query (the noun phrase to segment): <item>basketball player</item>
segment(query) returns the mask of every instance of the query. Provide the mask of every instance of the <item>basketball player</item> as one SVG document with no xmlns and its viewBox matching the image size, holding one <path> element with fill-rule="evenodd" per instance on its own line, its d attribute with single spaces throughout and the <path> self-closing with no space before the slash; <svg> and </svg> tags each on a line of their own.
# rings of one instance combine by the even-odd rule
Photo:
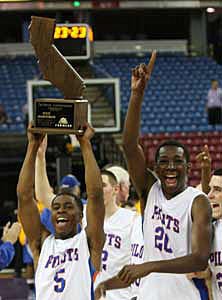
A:
<svg viewBox="0 0 222 300">
<path fill-rule="evenodd" d="M 210 190 L 208 196 L 211 204 L 212 210 L 212 215 L 214 220 L 213 224 L 214 228 L 214 236 L 213 245 L 210 257 L 209 263 L 212 274 L 212 291 L 214 300 L 222 300 L 222 169 L 218 169 L 214 171 L 209 184 Z"/>
<path fill-rule="evenodd" d="M 119 191 L 116 197 L 117 204 L 120 206 L 124 207 L 124 206 L 127 201 L 129 196 L 130 186 L 130 180 L 128 172 L 122 167 L 118 165 L 109 164 L 105 166 L 104 169 L 106 169 L 114 174 L 117 180 L 119 187 Z"/>
<path fill-rule="evenodd" d="M 125 264 L 129 264 L 131 260 L 131 239 L 133 228 L 134 223 L 137 217 L 137 214 L 127 209 L 122 208 L 117 205 L 116 198 L 119 191 L 119 187 L 117 183 L 117 179 L 112 172 L 107 170 L 101 171 L 102 176 L 104 199 L 105 208 L 105 212 L 104 229 L 106 237 L 106 241 L 103 249 L 102 258 L 102 271 L 97 277 L 96 284 L 103 283 L 105 282 L 117 274 Z M 106 300 L 117 300 L 115 299 L 127 300 L 131 299 L 131 295 L 132 291 L 130 287 L 122 289 L 119 289 L 107 291 L 106 296 Z"/>
<path fill-rule="evenodd" d="M 100 269 L 101 257 L 102 250 L 105 238 L 103 229 L 104 213 L 104 207 L 101 175 L 93 154 L 90 140 L 94 133 L 93 129 L 88 124 L 85 133 L 79 139 L 85 166 L 85 178 L 88 196 L 87 217 L 88 224 L 84 230 L 77 234 L 77 224 L 81 221 L 82 213 L 82 203 L 74 194 L 62 193 L 56 195 L 52 202 L 51 208 L 52 212 L 52 220 L 55 230 L 55 236 L 46 232 L 40 224 L 40 217 L 37 208 L 33 199 L 33 189 L 35 177 L 35 162 L 38 149 L 44 137 L 44 134 L 34 134 L 28 131 L 28 146 L 26 156 L 20 174 L 17 189 L 19 205 L 19 213 L 33 256 L 36 273 L 35 279 L 37 300 L 44 299 L 56 300 L 71 299 L 88 300 L 93 298 L 93 265 L 96 271 Z"/>
<path fill-rule="evenodd" d="M 138 264 L 143 262 L 144 243 L 143 239 L 142 228 L 142 221 L 141 216 L 138 215 L 135 220 L 133 225 L 131 237 L 131 264 Z M 95 291 L 95 300 L 101 300 L 101 296 L 105 297 L 107 293 L 107 291 L 117 289 L 125 288 L 126 286 L 115 276 L 99 284 Z M 137 300 L 138 295 L 139 293 L 140 279 L 138 279 L 132 283 L 131 288 L 130 296 L 129 300 Z"/>
<path fill-rule="evenodd" d="M 46 167 L 46 161 L 47 139 L 47 135 L 46 135 L 43 140 L 38 150 L 36 161 L 35 176 L 35 190 L 37 199 L 40 199 L 42 203 L 43 203 L 45 207 L 50 209 L 52 200 L 55 196 L 55 194 L 49 182 Z M 70 189 L 70 191 L 78 197 L 80 197 L 80 183 L 77 178 L 73 175 L 72 174 L 68 174 L 61 179 L 59 189 L 66 189 L 64 188 Z M 82 199 L 83 204 L 86 201 Z"/>
<path fill-rule="evenodd" d="M 141 208 L 144 219 L 143 227 L 144 237 L 144 264 L 125 266 L 118 274 L 119 279 L 126 284 L 130 284 L 138 278 L 142 278 L 139 294 L 139 300 L 152 300 L 169 299 L 192 300 L 201 299 L 200 293 L 193 282 L 187 279 L 185 273 L 204 270 L 207 266 L 208 259 L 210 254 L 211 238 L 211 211 L 207 197 L 195 188 L 187 187 L 187 178 L 190 167 L 188 151 L 184 146 L 176 141 L 167 141 L 158 147 L 155 158 L 156 164 L 155 170 L 158 180 L 146 166 L 143 152 L 138 142 L 141 108 L 145 89 L 152 72 L 156 58 L 156 52 L 153 52 L 148 65 L 142 64 L 132 70 L 131 87 L 131 95 L 123 135 L 123 144 L 128 166 L 129 173 L 141 201 Z"/>
</svg>

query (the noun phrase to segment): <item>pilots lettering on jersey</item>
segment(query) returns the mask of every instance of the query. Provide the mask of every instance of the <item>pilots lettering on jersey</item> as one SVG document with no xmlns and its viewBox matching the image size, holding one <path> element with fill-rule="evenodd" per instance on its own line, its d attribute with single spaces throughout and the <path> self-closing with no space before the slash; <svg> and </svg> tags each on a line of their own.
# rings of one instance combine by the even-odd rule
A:
<svg viewBox="0 0 222 300">
<path fill-rule="evenodd" d="M 144 250 L 144 245 L 141 245 L 137 243 L 135 243 L 131 245 L 131 254 L 134 258 L 135 257 L 142 259 Z"/>
<path fill-rule="evenodd" d="M 222 251 L 216 251 L 212 253 L 211 252 L 210 259 L 210 263 L 214 265 L 215 267 L 220 266 L 222 266 Z"/>
<path fill-rule="evenodd" d="M 110 246 L 114 246 L 115 248 L 119 249 L 121 248 L 121 244 L 122 240 L 120 236 L 110 233 L 106 234 L 105 233 L 106 239 L 106 244 Z"/>
<path fill-rule="evenodd" d="M 161 220 L 162 225 L 166 226 L 166 229 L 172 230 L 176 233 L 180 233 L 180 224 L 179 220 L 169 215 L 162 212 L 162 209 L 155 205 L 154 207 L 154 211 L 152 217 L 152 219 L 159 220 Z"/>
<path fill-rule="evenodd" d="M 68 248 L 70 249 L 66 249 L 63 254 L 55 255 L 57 256 L 50 255 L 48 258 L 47 262 L 45 266 L 45 268 L 50 268 L 48 267 L 54 268 L 67 262 L 79 261 L 79 249 L 77 248 Z"/>
</svg>

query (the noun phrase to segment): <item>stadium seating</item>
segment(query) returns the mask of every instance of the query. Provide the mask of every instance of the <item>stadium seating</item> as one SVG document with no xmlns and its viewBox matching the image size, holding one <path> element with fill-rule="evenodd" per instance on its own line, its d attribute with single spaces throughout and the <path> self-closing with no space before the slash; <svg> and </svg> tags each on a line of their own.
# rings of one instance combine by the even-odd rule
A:
<svg viewBox="0 0 222 300">
<path fill-rule="evenodd" d="M 205 109 L 207 92 L 210 86 L 210 80 L 213 78 L 219 78 L 222 74 L 222 66 L 215 63 L 212 59 L 205 57 L 188 57 L 183 55 L 171 56 L 161 55 L 157 60 L 154 71 L 147 90 L 145 96 L 142 113 L 142 126 L 141 130 L 142 134 L 150 133 L 169 132 L 193 132 L 202 131 L 207 132 L 217 130 L 222 130 L 221 126 L 214 127 L 207 124 L 207 117 Z M 121 82 L 121 108 L 124 115 L 126 113 L 130 92 L 130 78 L 131 68 L 142 62 L 147 61 L 147 57 L 138 57 L 134 58 L 121 56 L 123 57 L 101 57 L 95 60 L 95 65 L 98 66 L 113 77 L 119 77 Z"/>
<path fill-rule="evenodd" d="M 142 142 L 147 158 L 153 159 L 154 150 L 158 144 L 169 136 L 177 138 L 189 146 L 191 153 L 191 160 L 195 163 L 195 156 L 201 149 L 204 144 L 209 144 L 211 153 L 213 160 L 213 168 L 219 167 L 221 159 L 222 125 L 211 126 L 207 122 L 207 115 L 205 109 L 207 92 L 210 86 L 210 80 L 213 78 L 220 78 L 222 75 L 222 65 L 219 65 L 210 58 L 204 57 L 189 57 L 182 55 L 165 55 L 158 56 L 153 74 L 149 83 L 149 87 L 146 91 L 142 108 L 141 128 Z M 0 132 L 5 133 L 12 132 L 25 133 L 24 123 L 25 117 L 22 108 L 27 101 L 26 88 L 26 81 L 38 78 L 41 78 L 39 72 L 35 57 L 31 56 L 20 56 L 12 58 L 0 58 L 0 102 L 4 105 L 10 120 L 8 124 L 0 125 Z M 122 116 L 124 117 L 127 109 L 130 92 L 130 87 L 131 69 L 140 63 L 148 60 L 148 58 L 143 56 L 139 57 L 119 56 L 103 56 L 94 59 L 92 66 L 96 76 L 99 69 L 103 76 L 112 77 L 119 77 L 121 84 L 121 108 Z M 199 172 L 194 164 L 194 175 L 193 182 L 199 178 Z M 46 89 L 38 90 L 39 96 L 46 97 L 47 93 Z M 55 90 L 55 98 L 59 92 Z"/>
<path fill-rule="evenodd" d="M 16 133 L 24 133 L 25 129 L 24 126 L 25 116 L 23 112 L 23 106 L 27 103 L 26 86 L 26 81 L 31 80 L 39 76 L 39 72 L 38 67 L 36 63 L 36 59 L 32 56 L 25 57 L 21 56 L 21 57 L 0 58 L 0 102 L 4 105 L 5 109 L 10 121 L 8 124 L 4 124 L 0 126 L 0 132 L 7 133 L 11 132 Z"/>
<path fill-rule="evenodd" d="M 188 57 L 182 55 L 163 55 L 158 57 L 154 71 L 145 95 L 145 99 L 143 104 L 141 133 L 145 134 L 149 132 L 153 133 L 174 132 L 191 132 L 202 131 L 207 132 L 216 130 L 221 131 L 222 127 L 221 124 L 215 128 L 207 124 L 207 116 L 205 111 L 206 95 L 210 85 L 210 78 L 219 78 L 222 74 L 222 66 L 215 63 L 212 59 L 205 57 Z M 11 124 L 17 124 L 17 131 L 25 129 L 21 125 L 25 119 L 22 110 L 22 106 L 27 102 L 26 89 L 26 81 L 40 77 L 36 59 L 32 56 L 20 56 L 13 58 L 0 58 L 0 100 L 5 106 L 7 112 L 12 121 Z M 130 78 L 131 68 L 142 62 L 147 61 L 146 57 L 113 56 L 109 57 L 94 58 L 95 74 L 99 67 L 106 75 L 112 77 L 119 77 L 121 82 L 121 109 L 124 117 L 127 108 L 130 92 Z M 9 124 L 8 129 L 13 131 L 15 129 L 13 125 Z M 43 90 L 43 97 L 45 95 Z M 1 128 L 0 131 L 5 130 Z"/>
</svg>

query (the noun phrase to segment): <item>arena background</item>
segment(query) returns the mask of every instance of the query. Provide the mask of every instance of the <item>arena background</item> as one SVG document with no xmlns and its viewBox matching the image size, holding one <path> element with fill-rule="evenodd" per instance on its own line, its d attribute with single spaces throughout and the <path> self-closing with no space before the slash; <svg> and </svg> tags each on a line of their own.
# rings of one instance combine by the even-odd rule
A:
<svg viewBox="0 0 222 300">
<path fill-rule="evenodd" d="M 214 126 L 207 124 L 206 99 L 211 79 L 218 79 L 221 84 L 222 66 L 222 1 L 184 1 L 180 0 L 158 1 L 126 1 L 122 0 L 104 1 L 54 1 L 0 1 L 0 103 L 4 106 L 9 122 L 0 125 L 0 224 L 1 228 L 8 220 L 13 221 L 16 217 L 15 212 L 17 207 L 16 186 L 27 143 L 26 128 L 29 117 L 27 85 L 28 81 L 42 80 L 34 53 L 29 41 L 28 27 L 32 15 L 56 18 L 56 23 L 87 23 L 92 29 L 94 38 L 89 59 L 70 61 L 84 79 L 117 79 L 119 83 L 118 88 L 120 103 L 115 101 L 117 96 L 112 86 L 97 84 L 87 90 L 91 91 L 86 95 L 91 105 L 91 119 L 94 126 L 99 128 L 93 140 L 93 145 L 98 163 L 102 167 L 108 163 L 117 163 L 125 167 L 121 143 L 121 133 L 130 93 L 130 84 L 131 68 L 141 62 L 147 61 L 153 48 L 158 50 L 158 57 L 154 72 L 145 95 L 141 124 L 141 143 L 151 167 L 156 146 L 170 136 L 177 138 L 188 146 L 191 153 L 192 169 L 190 180 L 190 185 L 197 185 L 200 180 L 200 169 L 194 158 L 200 152 L 204 144 L 208 144 L 212 158 L 212 168 L 221 167 L 222 124 Z M 51 185 L 55 187 L 62 176 L 68 173 L 74 173 L 81 182 L 81 188 L 84 193 L 84 180 L 82 159 L 79 147 L 67 136 L 58 136 L 50 135 L 47 153 L 47 169 Z M 20 276 L 23 265 L 19 259 L 19 245 L 17 245 L 17 254 L 9 268 L 12 273 L 14 267 L 16 276 Z M 55 91 L 40 86 L 33 91 L 33 96 L 44 97 L 49 96 L 58 97 Z"/>
</svg>

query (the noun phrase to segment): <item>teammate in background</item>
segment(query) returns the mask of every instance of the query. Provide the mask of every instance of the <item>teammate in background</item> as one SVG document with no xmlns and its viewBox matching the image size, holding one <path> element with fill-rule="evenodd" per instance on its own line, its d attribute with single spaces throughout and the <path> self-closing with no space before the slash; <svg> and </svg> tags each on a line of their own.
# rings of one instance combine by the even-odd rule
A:
<svg viewBox="0 0 222 300">
<path fill-rule="evenodd" d="M 141 215 L 140 205 L 140 201 L 135 189 L 132 184 L 130 187 L 130 189 L 129 196 L 127 201 L 124 206 L 126 208 L 130 209 L 134 211 L 136 211 Z"/>
<path fill-rule="evenodd" d="M 97 277 L 96 284 L 103 284 L 116 275 L 125 264 L 129 264 L 131 261 L 131 240 L 134 223 L 138 217 L 136 213 L 118 206 L 116 200 L 117 195 L 119 192 L 119 186 L 116 178 L 112 172 L 107 170 L 100 171 L 102 175 L 105 211 L 104 229 L 106 237 L 106 241 L 103 249 L 102 260 L 102 272 Z M 117 300 L 115 299 L 127 300 L 131 299 L 132 292 L 131 287 L 107 291 L 106 296 L 106 300 Z"/>
<path fill-rule="evenodd" d="M 214 238 L 213 245 L 210 257 L 209 263 L 212 274 L 212 291 L 214 300 L 222 300 L 222 169 L 218 169 L 214 171 L 209 184 L 210 190 L 208 196 L 211 204 L 212 210 L 212 214 L 214 222 L 213 221 L 214 231 Z"/>
<path fill-rule="evenodd" d="M 129 196 L 130 186 L 130 180 L 128 172 L 122 167 L 121 166 L 109 164 L 110 165 L 106 165 L 103 169 L 105 169 L 113 173 L 117 180 L 117 182 L 119 186 L 119 191 L 117 195 L 116 196 L 116 201 L 119 206 L 124 206 L 127 201 Z"/>
<path fill-rule="evenodd" d="M 219 300 L 222 296 L 222 169 L 216 169 L 211 177 L 209 175 L 211 172 L 211 158 L 207 146 L 205 146 L 202 152 L 198 156 L 198 158 L 201 163 L 202 172 L 201 173 L 201 184 L 205 192 L 208 192 L 208 196 L 212 209 L 214 233 L 213 245 L 209 261 L 209 268 L 204 272 L 192 274 L 194 276 L 201 277 L 211 281 L 212 292 L 214 300 Z"/>
<path fill-rule="evenodd" d="M 83 300 L 92 299 L 93 285 L 92 274 L 93 276 L 93 265 L 97 271 L 100 270 L 102 248 L 103 248 L 105 238 L 103 229 L 104 213 L 104 206 L 101 174 L 94 157 L 90 141 L 94 133 L 93 129 L 88 124 L 84 135 L 78 138 L 80 143 L 85 167 L 85 178 L 88 197 L 87 214 L 87 227 L 77 235 L 77 225 L 80 221 L 82 217 L 82 203 L 75 195 L 66 193 L 60 193 L 53 199 L 51 207 L 52 211 L 52 220 L 55 230 L 55 236 L 50 234 L 41 226 L 39 214 L 35 203 L 33 200 L 33 189 L 35 178 L 35 163 L 38 149 L 44 137 L 44 134 L 34 134 L 28 131 L 28 146 L 26 156 L 20 174 L 17 190 L 19 205 L 19 215 L 30 245 L 34 260 L 34 264 L 36 272 L 35 280 L 36 288 L 36 299 L 76 299 Z"/>
<path fill-rule="evenodd" d="M 142 277 L 138 300 L 150 300 L 169 299 L 192 300 L 201 299 L 200 294 L 194 283 L 188 280 L 185 274 L 206 269 L 211 247 L 211 210 L 207 197 L 195 188 L 187 187 L 187 179 L 190 168 L 189 153 L 185 147 L 176 141 L 167 141 L 158 147 L 155 158 L 155 171 L 159 179 L 158 180 L 150 170 L 146 168 L 145 158 L 141 147 L 138 142 L 142 102 L 146 86 L 150 78 L 156 59 L 156 52 L 153 52 L 148 65 L 142 64 L 132 70 L 131 87 L 131 95 L 123 135 L 123 144 L 130 176 L 141 201 L 141 209 L 144 219 L 143 227 L 144 239 L 144 263 L 139 265 L 132 265 L 126 266 L 119 272 L 118 277 L 125 285 L 129 285 L 137 279 Z"/>
<path fill-rule="evenodd" d="M 140 203 L 134 188 L 131 184 L 129 174 L 127 170 L 120 166 L 111 164 L 107 164 L 103 169 L 106 169 L 114 174 L 117 179 L 117 180 L 119 187 L 119 191 L 117 195 L 117 204 L 122 207 L 136 211 L 140 214 Z"/>
<path fill-rule="evenodd" d="M 17 240 L 21 229 L 21 225 L 17 222 L 13 223 L 11 227 L 10 226 L 10 222 L 8 222 L 4 227 L 2 237 L 0 241 L 0 270 L 4 269 L 5 268 L 10 264 L 12 260 L 15 255 L 15 250 L 13 245 Z"/>
<path fill-rule="evenodd" d="M 211 157 L 209 152 L 208 145 L 204 145 L 204 146 L 201 152 L 196 156 L 196 160 L 199 164 L 201 169 L 201 183 L 196 187 L 205 193 L 208 194 L 210 190 L 209 184 L 211 177 Z M 188 279 L 198 281 L 198 279 L 202 279 L 205 280 L 206 286 L 208 290 L 209 298 L 209 300 L 212 300 L 212 275 L 209 266 L 208 267 L 205 271 L 199 272 L 195 272 L 187 274 Z"/>
<path fill-rule="evenodd" d="M 137 216 L 134 222 L 132 230 L 131 239 L 131 264 L 139 264 L 143 262 L 144 243 L 143 239 L 142 228 L 142 220 L 141 216 Z M 101 297 L 105 297 L 107 293 L 107 291 L 117 289 L 124 287 L 125 286 L 121 284 L 116 276 L 113 277 L 100 284 L 99 284 L 95 291 L 95 300 L 101 300 Z M 138 279 L 132 283 L 131 288 L 130 295 L 131 293 L 129 300 L 137 300 L 138 294 L 139 296 L 140 279 Z"/>
</svg>

